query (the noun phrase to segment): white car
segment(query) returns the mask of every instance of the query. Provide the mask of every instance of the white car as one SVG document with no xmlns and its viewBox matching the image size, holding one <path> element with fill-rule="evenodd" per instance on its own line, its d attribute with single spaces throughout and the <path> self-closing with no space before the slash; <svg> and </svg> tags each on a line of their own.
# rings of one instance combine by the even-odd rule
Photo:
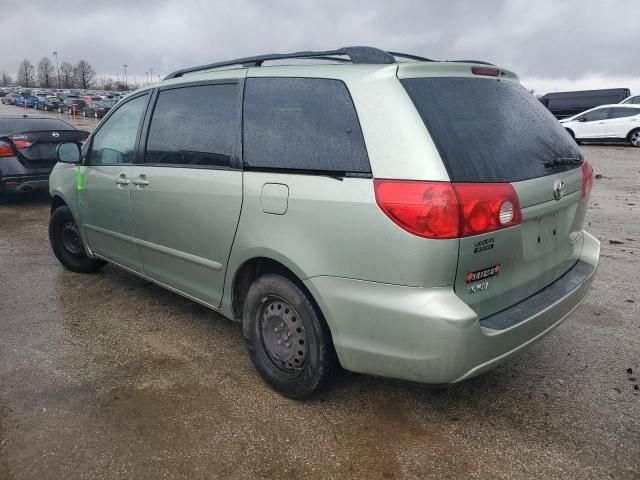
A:
<svg viewBox="0 0 640 480">
<path fill-rule="evenodd" d="M 604 105 L 591 109 L 569 118 L 559 121 L 577 142 L 585 141 L 600 142 L 627 142 L 636 147 L 640 147 L 640 104 L 615 104 L 611 105 Z"/>
<path fill-rule="evenodd" d="M 632 95 L 619 102 L 621 104 L 639 104 L 640 106 L 640 94 L 635 94 L 637 95 Z"/>
</svg>

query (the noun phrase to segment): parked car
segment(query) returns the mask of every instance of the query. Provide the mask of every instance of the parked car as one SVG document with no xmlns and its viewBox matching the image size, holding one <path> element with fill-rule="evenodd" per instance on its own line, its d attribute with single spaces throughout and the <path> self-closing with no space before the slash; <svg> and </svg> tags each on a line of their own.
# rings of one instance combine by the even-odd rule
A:
<svg viewBox="0 0 640 480">
<path fill-rule="evenodd" d="M 15 101 L 18 96 L 16 93 L 7 93 L 1 100 L 2 104 L 11 105 L 15 105 Z"/>
<path fill-rule="evenodd" d="M 577 142 L 626 142 L 635 147 L 640 147 L 640 105 L 632 104 L 616 104 L 597 107 L 570 118 L 559 121 Z"/>
<path fill-rule="evenodd" d="M 56 148 L 59 142 L 80 141 L 85 140 L 89 133 L 78 129 L 64 121 L 53 118 L 30 115 L 0 115 L 0 192 L 7 193 L 20 193 L 47 189 L 49 175 L 56 161 Z"/>
<path fill-rule="evenodd" d="M 104 116 L 118 101 L 106 100 L 101 100 L 103 101 L 93 102 L 84 107 L 82 112 L 83 116 L 91 116 L 96 118 L 100 118 Z"/>
<path fill-rule="evenodd" d="M 38 103 L 36 108 L 41 109 L 45 111 L 58 111 L 61 101 L 57 96 L 47 96 L 42 103 Z"/>
<path fill-rule="evenodd" d="M 79 114 L 86 105 L 85 101 L 79 98 L 67 97 L 64 101 L 60 102 L 58 106 L 58 113 L 72 113 L 74 110 L 76 114 Z"/>
<path fill-rule="evenodd" d="M 14 101 L 14 105 L 19 107 L 34 108 L 37 103 L 37 97 L 29 95 L 23 95 L 21 94 L 16 97 Z"/>
<path fill-rule="evenodd" d="M 627 88 L 616 88 L 612 89 L 608 89 L 577 91 L 548 93 L 539 99 L 553 114 L 556 118 L 560 119 L 572 116 L 598 106 L 609 104 L 617 103 L 629 96 L 631 91 Z"/>
<path fill-rule="evenodd" d="M 552 330 L 580 304 L 591 284 L 599 257 L 599 241 L 583 229 L 594 173 L 576 144 L 542 104 L 520 85 L 515 74 L 501 67 L 471 62 L 397 61 L 403 56 L 368 47 L 348 47 L 341 50 L 303 53 L 306 58 L 320 57 L 320 65 L 267 66 L 270 60 L 282 60 L 286 55 L 245 58 L 181 70 L 124 98 L 97 127 L 81 151 L 79 145 L 64 142 L 59 149 L 59 162 L 49 179 L 52 204 L 49 232 L 53 253 L 71 271 L 89 273 L 110 262 L 241 322 L 251 360 L 262 377 L 277 391 L 292 398 L 304 398 L 327 384 L 339 362 L 347 370 L 433 384 L 460 382 L 491 369 Z M 339 56 L 352 63 L 326 64 L 326 59 Z"/>
<path fill-rule="evenodd" d="M 640 104 L 640 94 L 636 95 L 633 95 L 626 98 L 620 102 L 618 103 L 623 104 Z"/>
<path fill-rule="evenodd" d="M 81 97 L 85 102 L 87 104 L 98 101 L 102 101 L 102 97 L 95 95 L 85 95 Z"/>
</svg>

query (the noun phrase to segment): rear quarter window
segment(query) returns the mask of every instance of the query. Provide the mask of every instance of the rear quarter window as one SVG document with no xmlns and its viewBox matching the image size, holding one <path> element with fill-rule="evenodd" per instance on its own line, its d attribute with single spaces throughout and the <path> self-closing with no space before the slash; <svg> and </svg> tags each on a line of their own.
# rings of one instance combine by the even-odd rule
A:
<svg viewBox="0 0 640 480">
<path fill-rule="evenodd" d="M 573 158 L 582 158 L 578 147 L 564 128 L 540 102 L 517 82 L 493 79 L 461 77 L 407 78 L 401 81 L 425 124 L 438 150 L 452 181 L 459 182 L 514 182 L 543 176 L 578 167 L 571 165 L 561 166 L 553 169 L 545 168 L 545 163 L 558 159 Z"/>
<path fill-rule="evenodd" d="M 246 167 L 262 169 L 279 169 L 291 171 L 344 172 L 370 173 L 370 167 L 362 134 L 354 106 L 345 84 L 339 80 L 300 78 L 251 78 L 246 80 L 244 107 L 244 163 Z"/>
</svg>

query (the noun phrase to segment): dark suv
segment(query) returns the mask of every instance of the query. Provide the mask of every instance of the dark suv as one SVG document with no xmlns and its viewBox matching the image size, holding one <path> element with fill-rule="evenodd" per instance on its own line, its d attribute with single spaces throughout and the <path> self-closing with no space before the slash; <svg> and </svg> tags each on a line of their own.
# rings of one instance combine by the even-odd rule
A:
<svg viewBox="0 0 640 480">
<path fill-rule="evenodd" d="M 47 190 L 50 173 L 56 162 L 56 148 L 59 142 L 79 142 L 87 138 L 88 132 L 79 130 L 62 120 L 28 115 L 10 116 L 0 116 L 0 192 L 9 193 L 29 192 L 36 190 Z"/>
</svg>

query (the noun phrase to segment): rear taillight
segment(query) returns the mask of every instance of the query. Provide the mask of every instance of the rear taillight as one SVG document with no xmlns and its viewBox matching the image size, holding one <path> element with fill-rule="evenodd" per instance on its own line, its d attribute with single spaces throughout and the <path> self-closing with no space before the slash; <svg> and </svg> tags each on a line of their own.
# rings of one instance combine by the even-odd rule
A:
<svg viewBox="0 0 640 480">
<path fill-rule="evenodd" d="M 0 142 L 0 157 L 9 157 L 14 156 L 14 152 L 11 146 L 5 142 Z"/>
<path fill-rule="evenodd" d="M 582 190 L 581 199 L 589 196 L 592 189 L 593 181 L 593 170 L 589 163 L 585 160 L 582 164 Z"/>
<path fill-rule="evenodd" d="M 29 147 L 33 144 L 32 143 L 26 140 L 13 140 L 13 142 L 16 148 L 19 149 L 24 149 Z"/>
<path fill-rule="evenodd" d="M 521 224 L 521 214 L 518 198 L 511 184 L 499 183 L 484 183 L 476 184 L 420 181 L 384 180 L 374 180 L 376 200 L 379 206 L 388 217 L 405 230 L 415 235 L 427 238 L 441 239 L 454 238 L 477 235 Z"/>
<path fill-rule="evenodd" d="M 472 73 L 476 75 L 491 76 L 499 77 L 499 69 L 493 67 L 483 66 L 473 66 L 471 69 Z"/>
<path fill-rule="evenodd" d="M 472 236 L 510 227 L 521 223 L 521 212 L 518 198 L 512 185 L 508 183 L 460 183 L 454 185 L 462 212 L 462 236 Z"/>
</svg>

